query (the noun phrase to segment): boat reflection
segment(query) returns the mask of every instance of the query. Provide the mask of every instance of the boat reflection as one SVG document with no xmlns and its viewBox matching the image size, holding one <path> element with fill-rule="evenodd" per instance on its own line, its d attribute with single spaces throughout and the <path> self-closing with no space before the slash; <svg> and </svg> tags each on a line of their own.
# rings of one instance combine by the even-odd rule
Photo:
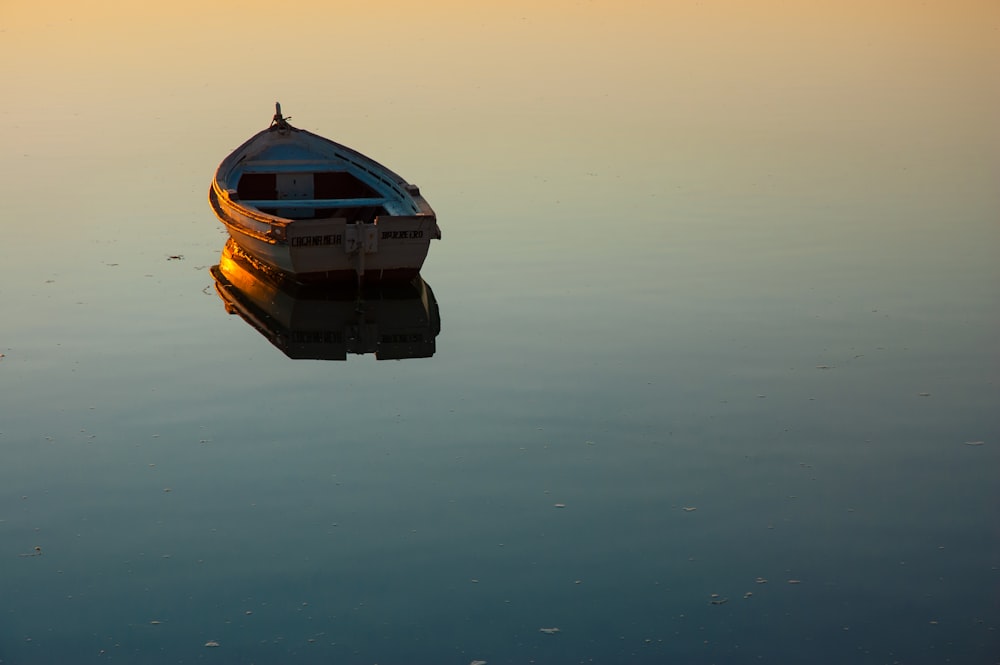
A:
<svg viewBox="0 0 1000 665">
<path fill-rule="evenodd" d="M 439 308 L 430 287 L 419 276 L 408 282 L 364 285 L 302 285 L 266 269 L 247 255 L 230 239 L 223 250 L 219 264 L 211 268 L 216 290 L 230 314 L 238 314 L 290 358 L 301 359 L 346 360 L 348 354 L 373 354 L 379 360 L 428 357 L 435 353 L 435 339 L 440 331 Z"/>
</svg>

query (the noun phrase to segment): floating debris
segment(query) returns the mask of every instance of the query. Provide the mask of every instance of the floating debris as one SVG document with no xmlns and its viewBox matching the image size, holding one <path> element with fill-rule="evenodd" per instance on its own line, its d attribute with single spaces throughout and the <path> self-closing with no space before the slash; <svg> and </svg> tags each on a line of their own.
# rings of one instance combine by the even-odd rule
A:
<svg viewBox="0 0 1000 665">
<path fill-rule="evenodd" d="M 715 605 L 720 605 L 724 604 L 728 602 L 728 598 L 724 597 L 715 597 L 710 600 L 710 604 Z M 712 594 L 715 595 L 717 594 Z"/>
<path fill-rule="evenodd" d="M 540 632 L 547 634 L 555 634 L 560 632 L 560 629 L 557 627 L 552 627 L 550 628 L 540 628 L 539 631 Z"/>
<path fill-rule="evenodd" d="M 919 398 L 920 397 L 927 397 L 931 396 L 931 393 L 927 392 L 922 392 L 918 393 Z"/>
<path fill-rule="evenodd" d="M 221 646 L 219 642 L 212 640 L 208 641 L 203 645 L 206 647 L 212 648 L 216 648 Z"/>
<path fill-rule="evenodd" d="M 42 555 L 42 550 L 40 546 L 35 546 L 33 552 L 29 553 L 24 553 L 18 555 L 21 557 L 33 557 Z"/>
<path fill-rule="evenodd" d="M 755 581 L 758 584 L 764 584 L 768 582 L 768 580 L 762 577 L 757 577 Z"/>
<path fill-rule="evenodd" d="M 177 254 L 175 255 L 171 255 L 167 257 L 167 260 L 183 260 L 184 256 L 181 254 Z"/>
<path fill-rule="evenodd" d="M 748 591 L 747 593 L 746 591 L 743 597 L 744 599 L 748 599 L 752 597 L 753 595 L 753 593 Z"/>
<path fill-rule="evenodd" d="M 825 370 L 831 369 L 832 367 L 828 365 L 818 365 L 817 364 L 816 369 Z"/>
<path fill-rule="evenodd" d="M 684 506 L 686 507 L 682 507 L 682 510 L 686 512 L 692 512 L 697 510 L 697 507 L 689 506 Z"/>
<path fill-rule="evenodd" d="M 798 585 L 796 584 L 801 584 L 801 580 L 795 579 L 791 579 L 787 580 L 788 585 L 789 584 L 793 584 Z"/>
<path fill-rule="evenodd" d="M 970 446 L 982 446 L 984 445 L 984 441 L 979 440 L 981 441 L 967 441 L 966 440 L 965 445 Z"/>
<path fill-rule="evenodd" d="M 483 660 L 474 660 L 470 662 L 470 665 L 487 665 L 487 661 Z"/>
<path fill-rule="evenodd" d="M 161 625 L 162 623 L 162 621 L 158 620 L 152 620 L 148 623 L 150 623 L 150 625 Z"/>
<path fill-rule="evenodd" d="M 565 508 L 567 504 L 563 503 L 555 503 L 554 506 L 556 508 Z"/>
</svg>

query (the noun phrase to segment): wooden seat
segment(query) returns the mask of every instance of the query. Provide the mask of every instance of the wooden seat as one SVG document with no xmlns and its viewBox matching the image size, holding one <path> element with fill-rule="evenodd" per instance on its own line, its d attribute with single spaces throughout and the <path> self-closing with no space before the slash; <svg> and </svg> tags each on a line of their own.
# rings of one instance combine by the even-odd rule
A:
<svg viewBox="0 0 1000 665">
<path fill-rule="evenodd" d="M 261 208 L 301 209 L 312 208 L 332 208 L 365 207 L 370 206 L 375 207 L 384 205 L 389 199 L 382 197 L 363 197 L 358 198 L 316 199 L 269 199 L 241 200 L 240 204 Z"/>
<path fill-rule="evenodd" d="M 252 160 L 242 164 L 240 168 L 243 173 L 302 173 L 335 172 L 347 171 L 346 164 L 343 169 L 328 161 L 304 160 Z"/>
</svg>

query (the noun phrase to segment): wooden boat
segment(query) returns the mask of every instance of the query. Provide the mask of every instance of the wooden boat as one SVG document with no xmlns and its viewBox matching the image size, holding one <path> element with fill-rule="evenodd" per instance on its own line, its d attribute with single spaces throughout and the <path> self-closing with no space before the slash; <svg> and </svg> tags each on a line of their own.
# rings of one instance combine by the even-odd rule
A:
<svg viewBox="0 0 1000 665">
<path fill-rule="evenodd" d="M 237 315 L 254 328 L 287 356 L 294 359 L 346 360 L 349 354 L 363 355 L 373 354 L 377 360 L 432 357 L 435 352 L 435 340 L 441 329 L 439 308 L 430 286 L 419 276 L 407 281 L 385 281 L 358 285 L 353 282 L 304 284 L 260 266 L 230 239 L 226 244 L 218 264 L 211 268 L 216 290 L 229 313 Z"/>
<path fill-rule="evenodd" d="M 420 193 L 419 188 L 365 155 L 338 143 L 290 125 L 278 103 L 270 127 L 256 134 L 223 160 L 217 170 L 209 193 L 209 202 L 235 242 L 249 254 L 270 267 L 304 281 L 352 279 L 371 281 L 409 279 L 417 275 L 426 257 L 431 240 L 442 237 L 434 212 Z"/>
</svg>

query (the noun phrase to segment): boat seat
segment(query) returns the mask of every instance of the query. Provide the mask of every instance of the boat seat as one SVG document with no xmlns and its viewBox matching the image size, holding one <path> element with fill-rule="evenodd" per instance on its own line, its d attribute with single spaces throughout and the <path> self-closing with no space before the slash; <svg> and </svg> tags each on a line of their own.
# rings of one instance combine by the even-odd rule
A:
<svg viewBox="0 0 1000 665">
<path fill-rule="evenodd" d="M 239 203 L 258 208 L 302 209 L 311 208 L 347 208 L 351 207 L 382 206 L 390 200 L 384 197 L 360 197 L 358 198 L 314 199 L 277 199 L 255 200 L 240 200 Z"/>
<path fill-rule="evenodd" d="M 341 167 L 329 161 L 303 160 L 252 160 L 243 163 L 241 167 L 242 173 L 311 173 L 348 171 L 347 166 Z"/>
</svg>

